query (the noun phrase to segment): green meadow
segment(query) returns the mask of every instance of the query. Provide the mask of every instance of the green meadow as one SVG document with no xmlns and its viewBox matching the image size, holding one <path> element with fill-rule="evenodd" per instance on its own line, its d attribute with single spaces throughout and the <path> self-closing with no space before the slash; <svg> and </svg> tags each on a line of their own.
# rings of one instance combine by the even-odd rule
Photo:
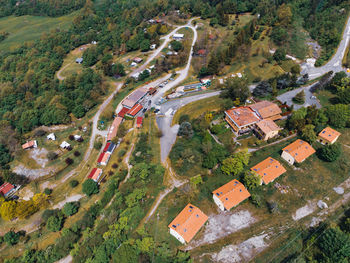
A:
<svg viewBox="0 0 350 263">
<path fill-rule="evenodd" d="M 0 50 L 11 50 L 18 47 L 22 44 L 29 41 L 33 41 L 39 39 L 42 34 L 46 32 L 49 32 L 54 29 L 67 29 L 70 25 L 74 18 L 77 12 L 70 13 L 72 14 L 54 18 L 50 17 L 32 16 L 27 15 L 23 16 L 15 17 L 17 16 L 11 16 L 0 18 L 0 32 L 8 32 L 9 34 L 7 38 L 4 41 L 0 42 Z"/>
</svg>

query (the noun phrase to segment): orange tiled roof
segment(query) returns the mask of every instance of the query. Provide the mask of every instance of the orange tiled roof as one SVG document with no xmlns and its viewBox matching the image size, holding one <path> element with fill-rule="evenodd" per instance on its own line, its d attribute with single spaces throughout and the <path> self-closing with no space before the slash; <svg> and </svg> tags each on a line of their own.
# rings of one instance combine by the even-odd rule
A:
<svg viewBox="0 0 350 263">
<path fill-rule="evenodd" d="M 102 158 L 101 163 L 107 163 L 108 160 L 111 154 L 106 152 L 107 153 L 104 153 Z"/>
<path fill-rule="evenodd" d="M 126 114 L 134 117 L 139 111 L 143 108 L 141 104 L 135 104 L 137 105 L 133 105 L 135 106 L 126 113 Z"/>
<path fill-rule="evenodd" d="M 117 118 L 116 116 L 108 132 L 107 139 L 107 141 L 109 141 L 113 139 L 115 137 L 116 137 L 119 126 L 122 122 L 123 118 L 119 116 Z"/>
<path fill-rule="evenodd" d="M 188 204 L 176 217 L 169 225 L 168 227 L 174 230 L 180 235 L 182 236 L 187 243 L 191 241 L 191 240 L 200 229 L 205 223 L 206 222 L 208 218 L 200 209 L 196 207 L 191 204 Z"/>
<path fill-rule="evenodd" d="M 249 106 L 251 109 L 257 111 L 263 119 L 266 119 L 276 115 L 278 115 L 282 113 L 281 109 L 276 104 L 269 101 L 263 101 L 250 105 Z"/>
<path fill-rule="evenodd" d="M 32 141 L 28 141 L 28 142 L 22 145 L 22 149 L 26 149 L 32 147 L 34 147 L 35 143 L 35 142 L 33 139 Z"/>
<path fill-rule="evenodd" d="M 341 135 L 341 133 L 329 127 L 327 127 L 323 129 L 318 135 L 320 137 L 325 140 L 330 141 L 328 142 L 333 142 L 335 139 Z"/>
<path fill-rule="evenodd" d="M 300 139 L 299 139 L 282 149 L 285 151 L 289 153 L 297 162 L 302 162 L 302 161 L 310 156 L 315 153 L 315 151 L 310 144 Z"/>
<path fill-rule="evenodd" d="M 259 175 L 260 175 L 264 183 L 267 184 L 274 180 L 281 175 L 286 172 L 286 170 L 280 163 L 280 162 L 270 157 L 268 157 L 268 158 L 249 169 L 254 172 L 255 172 Z"/>
<path fill-rule="evenodd" d="M 269 119 L 265 119 L 267 120 L 261 120 L 260 122 L 256 123 L 256 126 L 265 134 L 267 134 L 271 132 L 280 130 L 280 127 L 273 121 Z"/>
<path fill-rule="evenodd" d="M 102 169 L 98 168 L 93 168 L 91 172 L 88 177 L 88 178 L 96 181 L 102 172 Z"/>
<path fill-rule="evenodd" d="M 237 180 L 233 180 L 231 181 L 212 192 L 223 204 L 226 210 L 230 210 L 233 207 L 237 205 L 246 199 L 250 197 L 250 194 L 243 184 L 241 183 Z"/>
<path fill-rule="evenodd" d="M 234 108 L 226 111 L 226 113 L 239 127 L 249 125 L 257 122 L 261 119 L 254 113 L 253 109 L 252 111 L 249 107 L 237 107 L 239 108 Z"/>
</svg>

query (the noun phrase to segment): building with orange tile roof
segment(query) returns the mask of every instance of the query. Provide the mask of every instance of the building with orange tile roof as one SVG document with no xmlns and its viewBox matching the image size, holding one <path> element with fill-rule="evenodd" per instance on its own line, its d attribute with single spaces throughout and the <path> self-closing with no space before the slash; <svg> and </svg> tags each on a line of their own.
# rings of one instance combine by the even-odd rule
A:
<svg viewBox="0 0 350 263">
<path fill-rule="evenodd" d="M 139 116 L 139 118 L 138 116 L 136 120 L 137 128 L 141 128 L 142 126 L 143 121 L 143 117 Z"/>
<path fill-rule="evenodd" d="M 182 244 L 189 243 L 204 224 L 208 220 L 208 216 L 207 216 L 198 208 L 191 204 L 188 204 L 176 217 L 169 225 L 170 233 L 172 235 L 179 240 Z"/>
<path fill-rule="evenodd" d="M 109 141 L 113 139 L 115 137 L 116 137 L 118 129 L 123 120 L 123 118 L 119 116 L 115 117 L 113 122 L 109 129 L 107 136 L 107 141 Z"/>
<path fill-rule="evenodd" d="M 281 114 L 282 112 L 278 105 L 269 101 L 263 100 L 265 101 L 262 101 L 248 106 L 260 117 L 260 118 L 265 119 L 277 120 L 282 118 Z"/>
<path fill-rule="evenodd" d="M 98 168 L 93 168 L 88 177 L 88 179 L 92 179 L 93 181 L 98 182 L 98 181 L 100 178 L 102 174 L 102 169 Z"/>
<path fill-rule="evenodd" d="M 267 140 L 274 137 L 278 135 L 278 133 L 281 129 L 275 122 L 269 119 L 265 119 L 258 122 L 255 125 L 255 131 L 258 137 L 262 140 Z"/>
<path fill-rule="evenodd" d="M 341 134 L 341 133 L 329 127 L 325 127 L 318 135 L 318 141 L 323 144 L 326 145 L 335 143 L 337 139 L 338 139 Z"/>
<path fill-rule="evenodd" d="M 281 150 L 283 150 L 281 157 L 293 166 L 294 162 L 300 163 L 310 156 L 315 153 L 315 151 L 310 144 L 300 139 L 297 139 L 296 141 L 290 144 Z"/>
<path fill-rule="evenodd" d="M 143 108 L 141 104 L 136 104 L 124 115 L 134 118 L 137 113 Z"/>
<path fill-rule="evenodd" d="M 275 160 L 274 158 L 268 157 L 268 158 L 249 169 L 252 171 L 258 174 L 261 178 L 263 183 L 266 184 L 272 182 L 281 175 L 286 172 L 286 169 L 281 165 L 279 161 Z"/>
<path fill-rule="evenodd" d="M 254 111 L 248 107 L 243 106 L 243 107 L 232 108 L 232 109 L 225 111 L 225 119 L 229 125 L 233 128 L 234 131 L 240 134 L 241 133 L 247 132 L 251 130 L 254 126 L 254 124 L 260 121 L 260 119 Z"/>
<path fill-rule="evenodd" d="M 98 160 L 98 164 L 101 165 L 106 166 L 110 158 L 111 154 L 107 152 L 104 153 L 102 152 L 99 157 Z"/>
<path fill-rule="evenodd" d="M 33 140 L 29 141 L 22 145 L 22 149 L 24 149 L 37 148 L 37 142 L 36 140 Z"/>
<path fill-rule="evenodd" d="M 243 201 L 250 197 L 250 194 L 243 184 L 238 181 L 237 179 L 231 181 L 212 192 L 214 201 L 222 211 L 226 210 L 230 210 L 231 208 L 236 206 L 242 202 Z"/>
</svg>

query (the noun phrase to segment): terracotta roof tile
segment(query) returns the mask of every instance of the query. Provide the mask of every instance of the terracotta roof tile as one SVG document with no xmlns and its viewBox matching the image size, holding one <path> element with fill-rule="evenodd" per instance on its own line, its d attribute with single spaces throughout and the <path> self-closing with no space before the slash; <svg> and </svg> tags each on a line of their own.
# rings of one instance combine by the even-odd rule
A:
<svg viewBox="0 0 350 263">
<path fill-rule="evenodd" d="M 286 170 L 280 163 L 280 162 L 270 157 L 268 157 L 268 158 L 249 169 L 254 172 L 255 172 L 259 175 L 260 175 L 264 183 L 267 184 L 271 182 L 281 175 L 286 172 Z"/>
<path fill-rule="evenodd" d="M 338 138 L 341 134 L 341 133 L 329 127 L 325 127 L 318 135 L 318 136 L 327 141 L 332 142 Z"/>
<path fill-rule="evenodd" d="M 267 119 L 265 120 L 261 120 L 260 122 L 256 123 L 256 126 L 265 134 L 267 134 L 271 132 L 280 130 L 280 128 L 274 121 Z"/>
<path fill-rule="evenodd" d="M 269 101 L 263 101 L 250 105 L 249 106 L 251 109 L 257 111 L 263 119 L 266 119 L 276 115 L 278 115 L 282 113 L 281 109 L 278 106 L 278 105 Z"/>
<path fill-rule="evenodd" d="M 0 194 L 6 195 L 7 193 L 11 191 L 14 187 L 13 185 L 7 182 L 3 184 L 0 187 Z"/>
<path fill-rule="evenodd" d="M 137 104 L 125 114 L 128 114 L 126 115 L 134 116 L 143 108 L 141 104 Z"/>
<path fill-rule="evenodd" d="M 241 183 L 237 180 L 233 180 L 231 181 L 212 192 L 223 204 L 226 210 L 230 210 L 232 207 L 236 206 L 240 203 L 246 199 L 250 197 L 250 194 L 243 184 Z"/>
<path fill-rule="evenodd" d="M 310 156 L 315 153 L 315 151 L 310 144 L 300 139 L 299 139 L 282 149 L 285 151 L 289 153 L 297 162 L 301 162 Z"/>
<path fill-rule="evenodd" d="M 98 168 L 93 168 L 88 177 L 88 178 L 96 181 L 102 172 L 102 169 Z"/>
<path fill-rule="evenodd" d="M 182 236 L 187 243 L 191 241 L 191 240 L 200 229 L 205 223 L 207 221 L 208 217 L 198 208 L 191 204 L 188 204 L 176 217 L 169 225 L 168 227 L 174 230 L 180 235 Z"/>
<path fill-rule="evenodd" d="M 252 111 L 249 107 L 237 107 L 239 108 L 234 108 L 226 111 L 225 113 L 236 123 L 239 127 L 249 125 L 257 122 L 261 119 L 254 113 L 253 109 Z"/>
</svg>

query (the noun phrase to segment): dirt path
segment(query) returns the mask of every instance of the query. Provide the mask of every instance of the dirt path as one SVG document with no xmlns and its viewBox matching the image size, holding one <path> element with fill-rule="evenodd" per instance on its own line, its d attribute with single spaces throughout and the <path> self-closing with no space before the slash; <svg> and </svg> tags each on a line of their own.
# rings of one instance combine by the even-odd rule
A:
<svg viewBox="0 0 350 263">
<path fill-rule="evenodd" d="M 254 152 L 264 148 L 267 147 L 274 145 L 279 143 L 290 139 L 296 136 L 296 134 L 293 134 L 289 136 L 281 139 L 277 141 L 271 143 L 260 147 L 258 148 L 248 148 L 248 152 Z"/>
<path fill-rule="evenodd" d="M 212 134 L 210 130 L 208 128 L 208 131 L 211 136 L 215 141 L 217 143 L 221 145 L 223 145 L 223 143 L 219 141 L 219 140 L 216 135 Z"/>
<path fill-rule="evenodd" d="M 58 71 L 56 77 L 57 75 L 57 78 L 61 81 L 65 79 L 65 77 L 61 76 L 62 71 L 66 69 L 68 66 L 72 64 L 72 62 L 71 62 L 67 64 Z"/>
</svg>

